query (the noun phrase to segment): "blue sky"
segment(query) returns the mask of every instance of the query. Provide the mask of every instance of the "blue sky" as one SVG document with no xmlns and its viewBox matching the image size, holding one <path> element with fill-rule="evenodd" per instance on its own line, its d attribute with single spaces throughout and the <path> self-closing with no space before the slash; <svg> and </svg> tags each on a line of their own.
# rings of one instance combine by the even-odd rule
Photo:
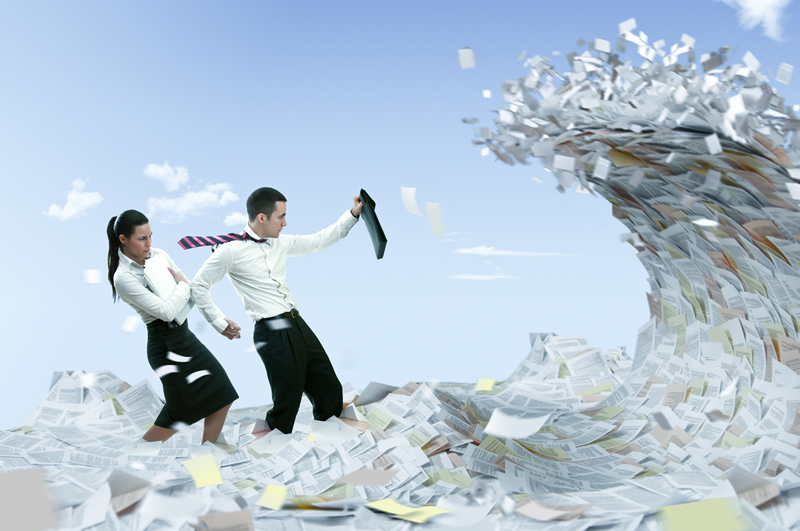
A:
<svg viewBox="0 0 800 531">
<path fill-rule="evenodd" d="M 645 274 L 631 246 L 618 242 L 625 229 L 602 198 L 555 191 L 555 180 L 535 164 L 510 166 L 480 155 L 462 118 L 478 117 L 482 126 L 491 126 L 492 110 L 503 106 L 500 85 L 526 73 L 518 57 L 573 51 L 579 38 L 616 40 L 618 23 L 632 17 L 651 40 L 678 41 L 684 32 L 697 39 L 697 56 L 730 43 L 735 61 L 750 50 L 773 73 L 781 62 L 800 65 L 792 22 L 798 19 L 798 5 L 786 2 L 378 2 L 162 2 L 7 3 L 0 7 L 0 166 L 4 193 L 0 218 L 11 231 L 10 252 L 3 264 L 3 322 L 7 323 L 0 388 L 6 407 L 0 413 L 0 428 L 16 427 L 45 395 L 54 370 L 111 370 L 133 385 L 146 377 L 161 390 L 146 360 L 144 326 L 125 334 L 120 326 L 134 312 L 122 302 L 112 304 L 109 284 L 85 284 L 83 271 L 104 268 L 107 250 L 105 227 L 110 217 L 130 207 L 150 214 L 155 246 L 166 250 L 191 279 L 210 251 L 182 251 L 175 242 L 184 235 L 218 234 L 243 228 L 224 224 L 228 215 L 241 214 L 250 191 L 270 185 L 287 195 L 287 234 L 310 234 L 334 222 L 362 187 L 372 195 L 389 241 L 384 260 L 375 260 L 363 222 L 330 250 L 289 261 L 287 281 L 301 312 L 325 345 L 341 380 L 362 387 L 371 380 L 400 385 L 412 380 L 470 381 L 508 376 L 529 351 L 529 331 L 585 336 L 597 347 L 634 349 L 636 330 L 648 319 Z M 227 341 L 192 311 L 189 325 L 223 364 L 242 398 L 233 407 L 266 404 L 270 396 L 265 370 L 252 348 L 252 326 L 227 279 L 211 291 L 219 307 L 243 328 L 242 340 Z M 425 217 L 411 216 L 401 202 L 401 187 L 416 187 L 417 203 L 439 203 L 446 234 L 436 239 Z M 459 47 L 474 49 L 478 67 L 462 71 L 456 60 Z M 551 253 L 555 256 L 477 254 L 456 251 L 481 247 L 520 253 Z M 798 101 L 795 84 L 777 85 L 790 102 Z M 552 60 L 563 69 L 563 55 Z"/>
</svg>

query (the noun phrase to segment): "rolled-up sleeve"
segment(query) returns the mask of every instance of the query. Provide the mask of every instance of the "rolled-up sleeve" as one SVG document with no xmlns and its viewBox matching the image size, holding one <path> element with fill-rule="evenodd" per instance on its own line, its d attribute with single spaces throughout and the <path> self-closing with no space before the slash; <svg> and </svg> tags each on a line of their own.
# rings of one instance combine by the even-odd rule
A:
<svg viewBox="0 0 800 531">
<path fill-rule="evenodd" d="M 220 334 L 228 327 L 225 316 L 214 303 L 210 293 L 210 288 L 217 284 L 232 268 L 233 258 L 229 248 L 224 245 L 219 247 L 203 265 L 191 282 L 191 292 L 193 299 L 201 314 Z"/>
<path fill-rule="evenodd" d="M 142 283 L 131 274 L 127 273 L 115 277 L 114 284 L 120 298 L 125 302 L 135 307 L 140 308 L 155 317 L 167 322 L 174 320 L 191 296 L 190 286 L 184 282 L 178 282 L 169 297 L 163 300 L 144 287 Z"/>
<path fill-rule="evenodd" d="M 292 236 L 287 236 L 288 241 L 287 252 L 287 256 L 299 256 L 312 253 L 326 248 L 337 242 L 348 234 L 350 229 L 358 222 L 358 218 L 354 217 L 348 209 L 335 223 L 324 229 L 312 235 Z"/>
</svg>

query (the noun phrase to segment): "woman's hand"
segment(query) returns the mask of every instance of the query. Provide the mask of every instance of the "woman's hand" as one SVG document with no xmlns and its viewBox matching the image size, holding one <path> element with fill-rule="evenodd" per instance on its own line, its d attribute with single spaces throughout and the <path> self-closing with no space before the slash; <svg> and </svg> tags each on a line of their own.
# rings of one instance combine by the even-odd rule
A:
<svg viewBox="0 0 800 531">
<path fill-rule="evenodd" d="M 188 284 L 189 284 L 189 282 L 186 276 L 182 273 L 176 273 L 169 267 L 168 266 L 168 270 L 172 275 L 176 282 L 184 282 Z"/>
</svg>

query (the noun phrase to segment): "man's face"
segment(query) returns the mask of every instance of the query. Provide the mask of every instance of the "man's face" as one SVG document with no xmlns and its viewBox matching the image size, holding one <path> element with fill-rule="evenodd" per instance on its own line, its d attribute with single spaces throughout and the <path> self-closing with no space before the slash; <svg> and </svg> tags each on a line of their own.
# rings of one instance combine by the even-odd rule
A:
<svg viewBox="0 0 800 531">
<path fill-rule="evenodd" d="M 275 203 L 276 209 L 271 215 L 269 219 L 265 218 L 262 226 L 264 230 L 261 235 L 263 237 L 278 238 L 282 229 L 287 225 L 286 220 L 286 203 L 282 201 L 278 201 Z"/>
</svg>

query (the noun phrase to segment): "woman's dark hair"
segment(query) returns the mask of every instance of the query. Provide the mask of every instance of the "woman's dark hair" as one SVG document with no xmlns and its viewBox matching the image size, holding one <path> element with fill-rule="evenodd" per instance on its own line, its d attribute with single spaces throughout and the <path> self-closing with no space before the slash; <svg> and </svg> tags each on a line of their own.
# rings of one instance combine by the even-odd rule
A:
<svg viewBox="0 0 800 531">
<path fill-rule="evenodd" d="M 131 237 L 135 231 L 137 227 L 149 223 L 148 218 L 140 212 L 135 210 L 126 210 L 118 216 L 111 217 L 107 227 L 107 233 L 109 241 L 108 264 L 108 279 L 112 288 L 112 297 L 115 302 L 117 299 L 117 294 L 113 279 L 119 264 L 119 257 L 118 252 L 120 248 L 119 236 Z"/>
</svg>

